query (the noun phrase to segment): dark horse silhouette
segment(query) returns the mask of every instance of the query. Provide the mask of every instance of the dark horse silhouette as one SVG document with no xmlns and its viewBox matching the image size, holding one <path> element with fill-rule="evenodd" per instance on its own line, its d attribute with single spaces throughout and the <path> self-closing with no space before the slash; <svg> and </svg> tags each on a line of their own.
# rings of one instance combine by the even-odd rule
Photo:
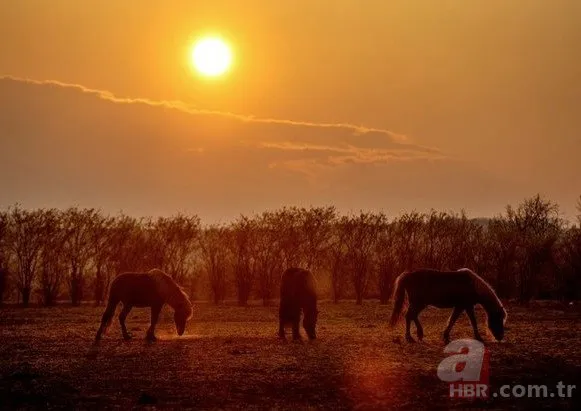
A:
<svg viewBox="0 0 581 411">
<path fill-rule="evenodd" d="M 292 325 L 292 330 L 293 340 L 301 340 L 299 325 L 302 311 L 304 316 L 303 321 L 303 326 L 310 340 L 316 339 L 316 326 L 318 314 L 317 303 L 316 282 L 314 276 L 310 271 L 300 268 L 293 268 L 286 269 L 281 278 L 279 317 L 279 335 L 282 339 L 286 339 L 285 332 L 285 327 L 288 323 Z"/>
<path fill-rule="evenodd" d="M 498 342 L 504 338 L 504 326 L 507 314 L 501 302 L 489 284 L 477 274 L 466 268 L 455 271 L 444 271 L 425 269 L 403 273 L 395 280 L 394 295 L 395 302 L 390 322 L 392 328 L 396 324 L 402 311 L 406 292 L 408 297 L 409 306 L 405 316 L 406 322 L 406 330 L 405 337 L 408 342 L 415 342 L 410 333 L 410 326 L 412 321 L 415 323 L 419 340 L 423 339 L 423 329 L 418 318 L 419 313 L 429 305 L 441 308 L 454 308 L 443 335 L 444 343 L 448 343 L 450 339 L 450 331 L 462 312 L 466 311 L 473 329 L 475 339 L 483 341 L 478 331 L 474 308 L 475 304 L 479 304 L 486 310 L 488 327 Z"/>
<path fill-rule="evenodd" d="M 192 317 L 192 305 L 187 295 L 182 289 L 171 277 L 160 270 L 155 269 L 144 273 L 122 273 L 115 278 L 110 287 L 108 304 L 103 315 L 100 327 L 94 340 L 99 341 L 111 323 L 117 306 L 121 302 L 123 307 L 119 317 L 123 338 L 127 340 L 131 338 L 125 326 L 125 320 L 132 307 L 151 307 L 151 324 L 146 334 L 146 338 L 153 342 L 156 338 L 154 332 L 162 308 L 166 303 L 174 309 L 174 318 L 177 332 L 180 336 L 184 334 L 186 322 Z"/>
</svg>

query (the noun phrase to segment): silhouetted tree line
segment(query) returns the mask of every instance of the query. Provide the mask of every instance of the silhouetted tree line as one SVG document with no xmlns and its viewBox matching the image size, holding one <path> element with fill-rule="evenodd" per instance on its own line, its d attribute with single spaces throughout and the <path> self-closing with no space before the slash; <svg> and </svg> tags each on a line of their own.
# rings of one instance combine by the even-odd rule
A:
<svg viewBox="0 0 581 411">
<path fill-rule="evenodd" d="M 471 219 L 465 215 L 434 211 L 425 214 L 412 212 L 390 219 L 382 213 L 362 212 L 350 215 L 339 215 L 334 207 L 304 208 L 285 208 L 249 217 L 244 215 L 229 224 L 203 226 L 197 216 L 179 214 L 168 218 L 134 218 L 126 215 L 108 216 L 94 209 L 46 209 L 26 210 L 17 205 L 0 212 L 0 305 L 4 299 L 16 300 L 24 305 L 36 300 L 49 307 L 65 297 L 78 306 L 84 299 L 100 304 L 105 300 L 110 281 L 119 273 L 159 268 L 170 274 L 196 298 L 210 298 L 217 304 L 234 297 L 240 305 L 246 305 L 251 298 L 260 298 L 265 305 L 277 298 L 280 275 L 287 266 L 299 266 L 314 270 L 322 295 L 337 300 L 349 298 L 361 304 L 364 298 L 379 298 L 382 303 L 389 301 L 395 277 L 403 271 L 426 267 L 442 269 L 472 268 L 490 281 L 501 297 L 525 302 L 535 298 L 572 300 L 581 298 L 581 197 L 579 204 L 580 215 L 576 224 L 568 224 L 560 217 L 557 205 L 537 195 L 524 201 L 516 207 L 508 206 L 503 214 L 491 219 Z"/>
</svg>

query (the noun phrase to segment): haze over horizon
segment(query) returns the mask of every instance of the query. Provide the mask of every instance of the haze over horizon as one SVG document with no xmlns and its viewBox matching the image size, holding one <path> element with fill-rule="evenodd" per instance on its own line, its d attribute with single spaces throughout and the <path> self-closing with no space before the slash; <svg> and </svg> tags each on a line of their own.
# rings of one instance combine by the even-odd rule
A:
<svg viewBox="0 0 581 411">
<path fill-rule="evenodd" d="M 552 2 L 537 0 L 459 2 L 401 1 L 362 5 L 345 0 L 291 3 L 216 1 L 211 3 L 174 0 L 164 4 L 143 0 L 138 8 L 127 3 L 23 0 L 2 5 L 0 36 L 7 40 L 0 61 L 0 208 L 19 203 L 26 207 L 95 207 L 114 214 L 120 210 L 133 215 L 169 215 L 180 211 L 197 213 L 204 221 L 230 220 L 236 216 L 284 206 L 335 205 L 340 212 L 383 209 L 390 216 L 413 210 L 466 211 L 470 217 L 489 217 L 538 193 L 559 204 L 566 217 L 575 216 L 575 204 L 581 193 L 581 50 L 576 46 L 581 34 L 581 3 L 571 0 Z M 229 41 L 235 56 L 232 69 L 220 79 L 201 78 L 192 70 L 187 55 L 194 37 L 217 32 Z"/>
</svg>

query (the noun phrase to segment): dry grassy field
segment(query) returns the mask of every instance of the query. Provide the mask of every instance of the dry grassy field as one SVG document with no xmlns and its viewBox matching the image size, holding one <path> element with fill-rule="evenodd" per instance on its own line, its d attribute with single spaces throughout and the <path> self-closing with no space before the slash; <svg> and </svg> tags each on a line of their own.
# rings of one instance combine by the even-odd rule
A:
<svg viewBox="0 0 581 411">
<path fill-rule="evenodd" d="M 92 345 L 103 307 L 0 308 L 0 403 L 2 409 L 130 409 L 134 408 L 255 409 L 530 409 L 579 409 L 581 393 L 577 391 L 573 398 L 494 398 L 473 401 L 448 398 L 448 385 L 437 378 L 436 367 L 444 357 L 440 335 L 450 311 L 428 309 L 421 316 L 427 335 L 422 343 L 402 343 L 403 324 L 391 331 L 386 325 L 391 306 L 383 306 L 374 301 L 366 301 L 362 307 L 348 301 L 340 304 L 321 303 L 318 331 L 319 339 L 313 342 L 283 343 L 277 339 L 277 307 L 195 304 L 195 313 L 183 338 L 175 335 L 171 311 L 167 309 L 158 328 L 159 342 L 149 344 L 143 339 L 149 320 L 149 310 L 136 308 L 128 318 L 128 328 L 135 335 L 132 341 L 122 341 L 116 319 L 100 345 Z M 490 382 L 492 391 L 504 384 L 546 384 L 553 388 L 559 381 L 581 387 L 581 313 L 538 305 L 529 308 L 510 307 L 506 342 L 495 343 L 487 336 L 487 345 L 490 351 Z M 462 316 L 452 334 L 452 338 L 471 337 L 467 318 Z M 479 321 L 483 328 L 483 311 L 478 311 Z"/>
</svg>

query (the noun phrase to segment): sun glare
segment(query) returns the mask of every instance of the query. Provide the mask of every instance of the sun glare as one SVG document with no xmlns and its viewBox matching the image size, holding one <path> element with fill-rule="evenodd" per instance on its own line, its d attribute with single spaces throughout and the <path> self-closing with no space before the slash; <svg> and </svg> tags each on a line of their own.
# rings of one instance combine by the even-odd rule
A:
<svg viewBox="0 0 581 411">
<path fill-rule="evenodd" d="M 209 37 L 200 40 L 194 44 L 191 55 L 192 63 L 196 70 L 202 74 L 208 76 L 217 76 L 221 75 L 227 71 L 231 65 L 232 61 L 232 54 L 228 45 L 221 39 L 213 37 Z"/>
</svg>

